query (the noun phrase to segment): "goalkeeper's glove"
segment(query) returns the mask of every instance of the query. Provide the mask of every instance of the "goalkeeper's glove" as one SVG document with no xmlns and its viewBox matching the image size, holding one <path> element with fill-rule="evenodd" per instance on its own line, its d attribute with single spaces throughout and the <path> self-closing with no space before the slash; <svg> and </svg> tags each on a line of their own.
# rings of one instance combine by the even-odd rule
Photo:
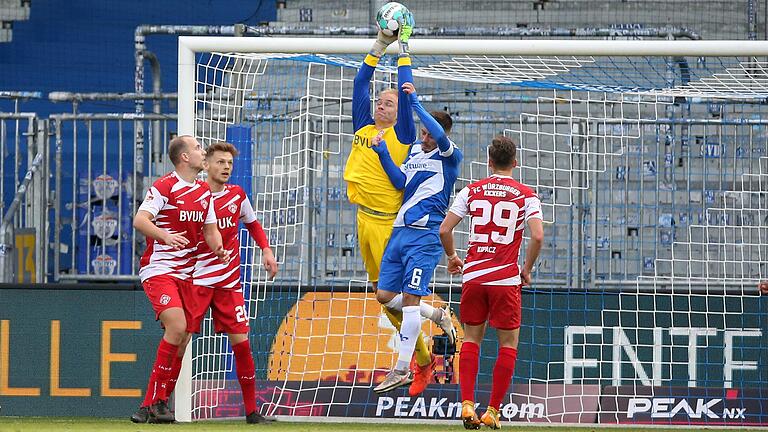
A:
<svg viewBox="0 0 768 432">
<path fill-rule="evenodd" d="M 409 13 L 402 16 L 398 21 L 399 25 L 398 40 L 401 54 L 409 54 L 409 47 L 408 43 L 412 33 L 415 22 L 413 15 Z"/>
<path fill-rule="evenodd" d="M 388 36 L 384 35 L 382 31 L 378 30 L 377 38 L 374 44 L 369 53 L 374 56 L 380 58 L 382 57 L 387 47 L 397 39 L 397 35 Z"/>
</svg>

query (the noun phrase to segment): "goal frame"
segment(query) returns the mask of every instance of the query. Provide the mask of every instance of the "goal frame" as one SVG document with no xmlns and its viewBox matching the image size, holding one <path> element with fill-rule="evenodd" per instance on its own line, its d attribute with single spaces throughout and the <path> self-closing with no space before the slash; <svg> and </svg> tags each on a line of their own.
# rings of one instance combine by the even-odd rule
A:
<svg viewBox="0 0 768 432">
<path fill-rule="evenodd" d="M 725 56 L 731 57 L 768 56 L 768 43 L 761 41 L 724 40 L 712 41 L 576 40 L 516 40 L 494 39 L 415 39 L 409 43 L 411 55 L 514 55 L 547 56 L 675 56 L 702 57 Z M 372 42 L 371 38 L 302 38 L 280 37 L 269 38 L 202 36 L 179 36 L 178 44 L 178 133 L 182 135 L 194 135 L 196 80 L 196 55 L 201 53 L 220 52 L 226 53 L 355 54 L 363 55 L 369 51 Z M 192 344 L 188 344 L 175 392 L 175 415 L 178 422 L 190 422 L 192 418 L 192 367 L 191 350 Z M 397 54 L 397 47 L 393 45 L 386 50 L 390 54 Z"/>
</svg>

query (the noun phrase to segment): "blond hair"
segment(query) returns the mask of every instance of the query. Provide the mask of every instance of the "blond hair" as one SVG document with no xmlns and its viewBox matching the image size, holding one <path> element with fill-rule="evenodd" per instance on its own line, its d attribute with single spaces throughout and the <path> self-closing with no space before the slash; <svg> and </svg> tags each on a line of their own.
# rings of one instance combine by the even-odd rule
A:
<svg viewBox="0 0 768 432">
<path fill-rule="evenodd" d="M 389 88 L 379 92 L 379 96 L 383 95 L 384 94 L 392 94 L 397 98 L 399 95 L 398 90 L 394 88 Z"/>
</svg>

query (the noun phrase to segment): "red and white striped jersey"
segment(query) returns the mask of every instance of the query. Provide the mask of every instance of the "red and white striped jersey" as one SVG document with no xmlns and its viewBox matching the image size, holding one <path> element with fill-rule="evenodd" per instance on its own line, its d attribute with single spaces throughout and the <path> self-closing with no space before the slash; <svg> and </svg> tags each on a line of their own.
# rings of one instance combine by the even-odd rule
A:
<svg viewBox="0 0 768 432">
<path fill-rule="evenodd" d="M 193 277 L 194 285 L 223 289 L 240 289 L 240 248 L 238 220 L 248 225 L 256 220 L 256 215 L 248 198 L 242 188 L 236 185 L 226 184 L 223 191 L 212 193 L 213 199 L 212 204 L 222 238 L 224 249 L 229 250 L 231 261 L 227 264 L 221 263 L 203 240 L 198 246 L 198 255 L 195 265 Z"/>
<path fill-rule="evenodd" d="M 186 232 L 185 237 L 190 241 L 185 249 L 177 250 L 148 237 L 146 250 L 141 259 L 139 275 L 142 282 L 151 277 L 159 275 L 168 275 L 183 280 L 189 279 L 192 275 L 198 245 L 203 239 L 203 225 L 216 223 L 215 216 L 211 205 L 211 194 L 207 183 L 198 180 L 192 183 L 186 182 L 174 171 L 162 177 L 153 183 L 139 209 L 154 215 L 154 222 L 157 227 L 172 233 Z"/>
<path fill-rule="evenodd" d="M 471 184 L 460 191 L 449 211 L 462 218 L 469 213 L 471 218 L 468 250 L 463 270 L 463 283 L 512 286 L 521 284 L 518 262 L 519 253 L 526 221 L 532 218 L 542 219 L 540 201 L 534 191 L 528 187 L 507 176 L 493 175 L 487 178 Z"/>
</svg>

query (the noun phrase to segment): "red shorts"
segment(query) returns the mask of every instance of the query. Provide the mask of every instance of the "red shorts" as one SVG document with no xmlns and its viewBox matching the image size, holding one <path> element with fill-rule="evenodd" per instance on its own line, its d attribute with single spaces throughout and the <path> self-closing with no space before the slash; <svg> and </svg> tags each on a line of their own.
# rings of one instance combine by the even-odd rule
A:
<svg viewBox="0 0 768 432">
<path fill-rule="evenodd" d="M 159 315 L 166 310 L 174 307 L 183 308 L 182 291 L 186 290 L 185 286 L 191 286 L 190 282 L 185 281 L 168 275 L 158 275 L 146 279 L 142 284 L 144 290 L 155 312 L 156 319 L 159 319 Z"/>
<path fill-rule="evenodd" d="M 190 284 L 183 294 L 185 309 L 187 316 L 187 331 L 191 333 L 199 333 L 201 325 L 209 307 L 211 307 L 215 333 L 248 334 L 249 330 L 248 316 L 245 306 L 242 289 L 218 289 Z"/>
<path fill-rule="evenodd" d="M 504 330 L 511 330 L 518 329 L 521 324 L 521 286 L 491 286 L 475 284 L 463 284 L 460 303 L 460 314 L 461 322 L 468 325 L 481 325 L 488 321 L 491 327 Z"/>
</svg>

